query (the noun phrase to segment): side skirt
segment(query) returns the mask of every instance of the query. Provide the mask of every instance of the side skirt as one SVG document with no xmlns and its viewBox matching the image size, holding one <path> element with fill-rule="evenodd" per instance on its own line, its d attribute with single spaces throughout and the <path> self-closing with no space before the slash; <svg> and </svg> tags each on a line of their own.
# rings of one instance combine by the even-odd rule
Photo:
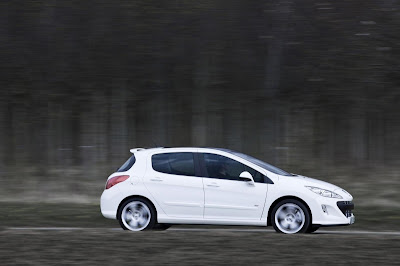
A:
<svg viewBox="0 0 400 266">
<path fill-rule="evenodd" d="M 267 226 L 267 221 L 257 220 L 236 220 L 214 219 L 198 219 L 169 217 L 161 216 L 161 214 L 158 218 L 158 222 L 160 223 L 179 224 L 195 224 L 216 225 L 238 225 L 259 226 Z"/>
</svg>

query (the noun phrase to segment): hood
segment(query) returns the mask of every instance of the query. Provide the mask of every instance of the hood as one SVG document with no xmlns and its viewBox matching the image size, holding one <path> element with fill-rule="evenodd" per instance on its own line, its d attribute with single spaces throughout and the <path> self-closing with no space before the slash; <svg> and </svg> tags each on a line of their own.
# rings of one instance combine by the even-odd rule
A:
<svg viewBox="0 0 400 266">
<path fill-rule="evenodd" d="M 292 178 L 304 183 L 305 186 L 312 186 L 328 190 L 335 192 L 340 190 L 341 192 L 343 189 L 337 186 L 327 182 L 312 178 L 304 176 L 298 175 L 294 176 L 285 176 L 285 178 Z"/>
<path fill-rule="evenodd" d="M 281 176 L 280 180 L 284 178 L 288 180 L 292 179 L 296 179 L 296 183 L 301 184 L 305 186 L 310 186 L 319 188 L 331 191 L 340 195 L 346 200 L 351 200 L 353 199 L 352 195 L 345 190 L 337 186 L 327 182 L 312 178 L 311 178 L 304 176 L 298 175 L 294 175 L 296 176 Z"/>
</svg>

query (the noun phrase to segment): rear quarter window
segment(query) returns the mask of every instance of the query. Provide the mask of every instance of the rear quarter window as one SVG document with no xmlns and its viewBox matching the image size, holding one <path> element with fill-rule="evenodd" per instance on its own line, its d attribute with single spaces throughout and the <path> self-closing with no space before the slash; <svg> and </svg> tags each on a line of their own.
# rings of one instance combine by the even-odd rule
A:
<svg viewBox="0 0 400 266">
<path fill-rule="evenodd" d="M 116 172 L 123 172 L 127 171 L 133 166 L 136 161 L 136 159 L 134 155 L 133 155 L 119 168 L 118 168 Z"/>
</svg>

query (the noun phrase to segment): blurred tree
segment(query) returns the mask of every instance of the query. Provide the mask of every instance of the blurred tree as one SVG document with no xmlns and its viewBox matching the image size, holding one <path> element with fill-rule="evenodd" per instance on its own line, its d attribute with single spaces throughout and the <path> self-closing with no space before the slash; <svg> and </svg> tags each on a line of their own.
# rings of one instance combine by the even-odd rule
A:
<svg viewBox="0 0 400 266">
<path fill-rule="evenodd" d="M 18 167 L 19 171 L 33 167 L 45 178 L 51 169 L 90 169 L 92 176 L 101 168 L 113 169 L 128 157 L 128 149 L 135 146 L 218 146 L 239 150 L 289 169 L 319 165 L 334 167 L 340 165 L 367 167 L 378 165 L 397 165 L 399 158 L 399 78 L 399 4 L 394 1 L 367 0 L 324 3 L 312 0 L 298 2 L 278 0 L 270 1 L 182 1 L 168 2 L 146 1 L 90 1 L 43 0 L 39 1 L 4 1 L 0 3 L 0 140 L 0 166 L 4 172 Z"/>
</svg>

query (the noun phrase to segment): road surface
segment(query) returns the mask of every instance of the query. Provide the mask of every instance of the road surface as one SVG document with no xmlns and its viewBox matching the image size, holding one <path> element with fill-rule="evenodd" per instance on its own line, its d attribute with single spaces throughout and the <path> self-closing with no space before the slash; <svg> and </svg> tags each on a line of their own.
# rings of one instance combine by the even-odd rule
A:
<svg viewBox="0 0 400 266">
<path fill-rule="evenodd" d="M 276 233 L 269 228 L 252 228 L 230 227 L 204 228 L 176 226 L 164 231 L 131 232 L 112 227 L 108 228 L 60 227 L 3 227 L 0 233 L 0 265 L 189 265 L 268 265 L 367 265 L 399 265 L 400 257 L 400 232 L 338 230 L 320 230 L 312 234 L 285 235 Z"/>
</svg>

